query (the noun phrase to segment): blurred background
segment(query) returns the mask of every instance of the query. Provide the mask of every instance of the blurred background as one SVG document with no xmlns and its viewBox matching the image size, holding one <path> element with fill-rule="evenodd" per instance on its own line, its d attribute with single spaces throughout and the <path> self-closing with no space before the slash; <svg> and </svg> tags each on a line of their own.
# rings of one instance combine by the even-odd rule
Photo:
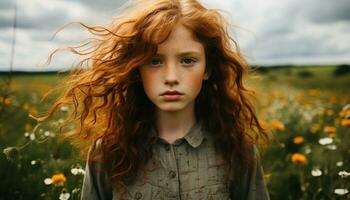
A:
<svg viewBox="0 0 350 200">
<path fill-rule="evenodd" d="M 265 178 L 272 199 L 350 199 L 349 191 L 350 187 L 350 1 L 346 0 L 289 0 L 279 1 L 267 0 L 263 1 L 255 0 L 200 0 L 208 8 L 220 9 L 233 26 L 230 34 L 237 40 L 242 52 L 252 68 L 252 72 L 246 83 L 257 92 L 255 102 L 260 121 L 273 135 L 272 144 L 266 149 L 261 149 Z M 59 89 L 41 102 L 44 95 L 59 85 L 78 58 L 64 52 L 58 52 L 49 65 L 45 64 L 49 55 L 57 48 L 79 44 L 82 40 L 91 37 L 86 31 L 76 24 L 72 24 L 59 31 L 65 25 L 73 21 L 81 21 L 90 25 L 104 25 L 123 8 L 124 0 L 0 0 L 0 148 L 3 152 L 0 156 L 0 199 L 79 199 L 85 164 L 84 160 L 76 158 L 79 152 L 66 141 L 60 140 L 57 126 L 61 124 L 67 115 L 69 107 L 63 107 L 49 123 L 38 124 L 27 115 L 44 113 L 59 94 Z"/>
</svg>

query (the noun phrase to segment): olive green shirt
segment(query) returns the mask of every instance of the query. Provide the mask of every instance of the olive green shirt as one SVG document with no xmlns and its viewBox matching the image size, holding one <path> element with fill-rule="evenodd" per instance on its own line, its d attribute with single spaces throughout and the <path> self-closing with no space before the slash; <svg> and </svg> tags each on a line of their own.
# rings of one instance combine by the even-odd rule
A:
<svg viewBox="0 0 350 200">
<path fill-rule="evenodd" d="M 113 190 L 108 182 L 108 177 L 107 173 L 101 170 L 101 163 L 97 162 L 87 162 L 81 195 L 81 200 L 118 200 L 117 195 L 121 193 L 124 199 L 166 200 L 203 199 L 216 199 L 220 200 L 231 199 L 246 199 L 251 200 L 256 199 L 263 200 L 270 199 L 263 178 L 263 173 L 259 157 L 257 157 L 252 173 L 246 174 L 238 191 L 230 191 L 229 186 L 229 165 L 224 160 L 214 147 L 214 141 L 210 133 L 204 130 L 198 121 L 183 138 L 178 139 L 172 144 L 157 136 L 157 142 L 153 148 L 153 155 L 146 166 L 148 173 L 140 172 L 138 173 L 134 182 L 123 191 Z M 99 146 L 98 142 L 90 148 L 88 158 L 98 151 Z M 151 134 L 158 136 L 155 130 L 151 130 Z"/>
</svg>

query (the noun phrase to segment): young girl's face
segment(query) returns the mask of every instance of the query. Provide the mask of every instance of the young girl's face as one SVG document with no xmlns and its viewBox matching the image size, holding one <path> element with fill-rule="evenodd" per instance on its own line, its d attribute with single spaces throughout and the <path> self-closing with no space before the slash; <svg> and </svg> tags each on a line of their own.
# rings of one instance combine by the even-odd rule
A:
<svg viewBox="0 0 350 200">
<path fill-rule="evenodd" d="M 139 69 L 143 85 L 145 92 L 149 99 L 156 105 L 157 109 L 167 112 L 174 112 L 186 109 L 193 109 L 195 99 L 198 95 L 201 89 L 202 81 L 208 78 L 208 76 L 205 72 L 206 60 L 204 46 L 194 38 L 192 34 L 189 30 L 179 23 L 175 26 L 173 31 L 164 43 L 159 44 L 157 53 L 148 64 L 140 67 Z"/>
</svg>

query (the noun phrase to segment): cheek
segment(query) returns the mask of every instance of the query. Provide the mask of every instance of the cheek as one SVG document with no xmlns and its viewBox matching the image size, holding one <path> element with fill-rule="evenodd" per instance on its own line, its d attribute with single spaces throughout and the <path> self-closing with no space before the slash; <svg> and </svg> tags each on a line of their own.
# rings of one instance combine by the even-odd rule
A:
<svg viewBox="0 0 350 200">
<path fill-rule="evenodd" d="M 193 90 L 198 90 L 198 92 L 201 88 L 204 76 L 204 73 L 194 73 L 196 74 L 192 74 L 189 78 L 188 76 L 189 80 L 189 82 L 193 84 L 191 84 Z"/>
<path fill-rule="evenodd" d="M 152 74 L 144 72 L 142 73 L 140 73 L 140 75 L 142 83 L 144 89 L 146 94 L 149 95 L 151 95 L 152 94 L 154 90 L 156 85 L 155 83 L 156 81 L 155 82 L 155 78 Z"/>
</svg>

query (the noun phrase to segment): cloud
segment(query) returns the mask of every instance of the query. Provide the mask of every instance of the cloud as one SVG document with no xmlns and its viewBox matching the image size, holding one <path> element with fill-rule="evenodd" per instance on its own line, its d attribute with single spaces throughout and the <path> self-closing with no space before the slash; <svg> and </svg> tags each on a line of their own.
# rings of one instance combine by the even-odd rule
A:
<svg viewBox="0 0 350 200">
<path fill-rule="evenodd" d="M 221 9 L 223 14 L 234 26 L 232 30 L 233 37 L 237 40 L 244 54 L 250 63 L 267 64 L 350 62 L 350 43 L 345 41 L 350 41 L 350 1 L 344 0 L 323 1 L 319 0 L 285 0 L 281 1 L 269 0 L 199 0 L 210 8 Z M 56 31 L 64 25 L 72 21 L 80 21 L 90 24 L 106 24 L 117 14 L 118 8 L 124 4 L 127 0 L 103 0 L 99 1 L 93 0 L 38 0 L 18 1 L 18 19 L 17 40 L 15 60 L 15 68 L 26 68 L 31 69 L 46 59 L 50 52 L 56 48 L 76 43 L 89 36 L 80 26 L 72 25 L 59 32 L 54 39 L 50 40 Z M 8 69 L 12 39 L 15 0 L 0 0 L 0 70 Z M 70 66 L 72 59 L 67 54 L 54 61 L 53 65 L 57 67 L 62 66 Z"/>
</svg>

